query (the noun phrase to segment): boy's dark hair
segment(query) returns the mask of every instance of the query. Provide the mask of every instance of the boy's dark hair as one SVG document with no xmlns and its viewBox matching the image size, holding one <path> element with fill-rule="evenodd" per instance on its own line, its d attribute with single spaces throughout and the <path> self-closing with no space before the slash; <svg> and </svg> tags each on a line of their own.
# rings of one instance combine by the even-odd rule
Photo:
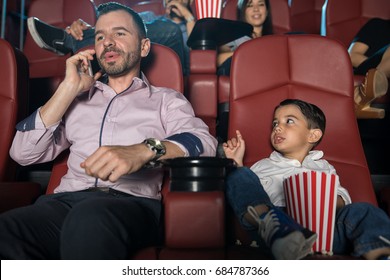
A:
<svg viewBox="0 0 390 280">
<path fill-rule="evenodd" d="M 115 2 L 106 2 L 108 3 L 103 3 L 98 6 L 97 9 L 97 20 L 102 15 L 115 11 L 119 11 L 121 10 L 126 12 L 131 15 L 137 28 L 138 34 L 141 39 L 146 38 L 146 36 L 147 30 L 144 22 L 138 13 L 136 12 L 132 9 L 122 4 Z"/>
<path fill-rule="evenodd" d="M 263 24 L 262 35 L 272 35 L 273 33 L 273 28 L 271 10 L 270 0 L 265 0 L 265 4 L 267 8 L 268 13 L 265 21 Z M 237 20 L 245 22 L 245 11 L 249 2 L 253 0 L 238 0 L 237 5 Z"/>
<path fill-rule="evenodd" d="M 313 104 L 297 99 L 285 99 L 275 108 L 274 112 L 279 108 L 283 106 L 290 105 L 294 105 L 298 107 L 306 119 L 308 124 L 308 128 L 311 129 L 319 129 L 323 132 L 322 133 L 324 136 L 326 125 L 326 119 L 325 115 L 321 109 L 317 106 Z M 323 136 L 322 136 L 319 140 L 315 145 L 315 146 L 319 144 L 322 140 Z"/>
</svg>

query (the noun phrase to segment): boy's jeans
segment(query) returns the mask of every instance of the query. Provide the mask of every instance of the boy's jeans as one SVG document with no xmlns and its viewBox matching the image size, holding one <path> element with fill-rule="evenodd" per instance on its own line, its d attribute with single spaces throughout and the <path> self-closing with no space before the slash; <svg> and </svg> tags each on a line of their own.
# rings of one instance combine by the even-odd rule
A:
<svg viewBox="0 0 390 280">
<path fill-rule="evenodd" d="M 368 203 L 362 202 L 357 202 L 345 206 L 337 211 L 336 218 L 336 222 L 334 234 L 333 252 L 336 254 L 347 254 L 351 253 L 355 256 L 359 256 L 373 249 L 384 247 L 389 247 L 378 236 L 383 236 L 390 241 L 390 219 L 383 210 Z M 257 175 L 247 167 L 243 167 L 235 170 L 228 175 L 226 183 L 226 194 L 228 201 L 243 227 L 250 232 L 256 229 L 243 218 L 249 205 L 254 206 L 262 204 L 273 207 L 273 205 L 263 188 Z"/>
</svg>

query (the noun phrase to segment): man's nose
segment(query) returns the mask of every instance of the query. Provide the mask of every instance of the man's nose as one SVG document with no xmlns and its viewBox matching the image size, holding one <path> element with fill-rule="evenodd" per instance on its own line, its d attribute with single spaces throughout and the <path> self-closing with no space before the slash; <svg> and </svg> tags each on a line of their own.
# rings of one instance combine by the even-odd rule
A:
<svg viewBox="0 0 390 280">
<path fill-rule="evenodd" d="M 115 40 L 113 40 L 112 36 L 106 36 L 104 39 L 104 43 L 103 41 L 104 46 L 111 46 L 115 44 Z"/>
</svg>

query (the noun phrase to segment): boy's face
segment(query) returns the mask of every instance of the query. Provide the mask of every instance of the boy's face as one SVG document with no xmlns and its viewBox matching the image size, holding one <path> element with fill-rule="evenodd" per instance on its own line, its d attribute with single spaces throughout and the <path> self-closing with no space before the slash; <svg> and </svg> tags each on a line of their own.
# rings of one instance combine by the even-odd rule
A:
<svg viewBox="0 0 390 280">
<path fill-rule="evenodd" d="M 271 133 L 271 143 L 275 150 L 281 153 L 287 158 L 296 159 L 302 162 L 304 158 L 312 148 L 314 143 L 317 141 L 318 133 L 319 129 L 308 129 L 308 123 L 298 106 L 292 105 L 287 105 L 279 108 L 275 111 L 274 117 L 272 125 L 273 129 Z"/>
</svg>

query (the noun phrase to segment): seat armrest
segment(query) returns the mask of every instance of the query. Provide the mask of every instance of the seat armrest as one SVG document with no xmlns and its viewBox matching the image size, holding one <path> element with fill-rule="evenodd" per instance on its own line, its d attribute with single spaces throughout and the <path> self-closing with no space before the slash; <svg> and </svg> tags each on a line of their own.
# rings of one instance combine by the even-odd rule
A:
<svg viewBox="0 0 390 280">
<path fill-rule="evenodd" d="M 225 245 L 225 200 L 223 191 L 187 192 L 181 192 L 169 191 L 164 198 L 165 212 L 165 239 L 167 247 L 172 248 L 223 248 Z"/>
<path fill-rule="evenodd" d="M 25 206 L 32 204 L 42 193 L 40 184 L 33 182 L 0 182 L 0 213 L 10 210 L 14 208 Z"/>
</svg>

